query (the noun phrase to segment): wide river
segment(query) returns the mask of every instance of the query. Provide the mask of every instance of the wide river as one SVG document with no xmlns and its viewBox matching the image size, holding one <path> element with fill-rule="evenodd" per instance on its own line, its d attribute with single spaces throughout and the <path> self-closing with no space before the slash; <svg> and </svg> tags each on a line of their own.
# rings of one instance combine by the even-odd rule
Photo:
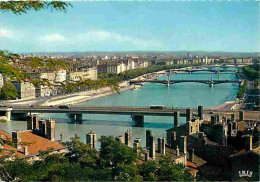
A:
<svg viewBox="0 0 260 182">
<path fill-rule="evenodd" d="M 198 83 L 185 83 L 175 84 L 168 87 L 162 84 L 147 83 L 137 91 L 129 90 L 116 94 L 111 95 L 80 103 L 79 105 L 108 106 L 138 106 L 161 105 L 172 107 L 191 107 L 195 108 L 199 105 L 206 107 L 219 105 L 227 101 L 234 101 L 239 87 L 238 84 L 233 84 L 227 83 L 215 85 L 211 88 L 209 85 Z M 103 135 L 109 136 L 110 135 L 116 136 L 123 135 L 125 131 L 130 130 L 131 132 L 131 139 L 133 143 L 134 138 L 141 138 L 141 144 L 145 145 L 145 130 L 150 129 L 155 136 L 157 137 L 166 135 L 165 129 L 173 127 L 173 117 L 145 116 L 145 123 L 144 127 L 131 127 L 132 121 L 130 116 L 110 115 L 83 115 L 83 124 L 71 124 L 65 114 L 41 114 L 40 117 L 45 118 L 52 118 L 56 120 L 56 126 L 55 131 L 56 135 L 56 139 L 60 139 L 60 134 L 63 134 L 63 140 L 68 140 L 76 134 L 80 137 L 84 143 L 86 140 L 86 134 L 91 131 L 96 132 L 99 139 Z M 173 75 L 170 79 L 176 79 L 183 80 L 187 79 L 192 80 L 208 80 L 212 78 L 214 80 L 236 80 L 238 79 L 235 73 L 222 73 L 218 76 L 217 74 L 206 72 L 200 72 L 196 73 L 181 73 Z M 11 133 L 13 129 L 26 130 L 26 121 L 12 121 L 0 124 L 1 129 Z M 185 122 L 185 118 L 181 118 L 181 124 Z M 167 79 L 163 76 L 158 79 Z"/>
</svg>

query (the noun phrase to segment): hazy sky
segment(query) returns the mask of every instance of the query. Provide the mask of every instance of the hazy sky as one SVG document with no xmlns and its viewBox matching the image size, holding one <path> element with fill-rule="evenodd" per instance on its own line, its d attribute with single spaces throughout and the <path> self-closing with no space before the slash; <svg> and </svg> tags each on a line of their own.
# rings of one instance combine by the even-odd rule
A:
<svg viewBox="0 0 260 182">
<path fill-rule="evenodd" d="M 52 10 L 37 12 L 31 11 L 27 14 L 23 15 L 15 15 L 11 13 L 6 13 L 0 12 L 0 48 L 15 52 L 66 51 L 182 51 L 202 50 L 205 51 L 220 51 L 249 52 L 260 51 L 259 39 L 260 33 L 259 18 L 259 3 L 252 0 L 248 2 L 241 2 L 232 1 L 208 2 L 201 2 L 197 1 L 189 2 L 142 2 L 138 1 L 132 2 L 72 2 L 73 8 L 69 8 L 67 13 L 51 11 Z"/>
</svg>

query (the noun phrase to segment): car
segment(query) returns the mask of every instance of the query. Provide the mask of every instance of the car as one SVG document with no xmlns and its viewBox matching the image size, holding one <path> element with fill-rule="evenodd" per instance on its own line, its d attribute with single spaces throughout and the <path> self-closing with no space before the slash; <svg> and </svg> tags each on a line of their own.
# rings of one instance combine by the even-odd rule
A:
<svg viewBox="0 0 260 182">
<path fill-rule="evenodd" d="M 61 105 L 57 107 L 61 108 L 59 109 L 70 109 L 69 105 Z"/>
<path fill-rule="evenodd" d="M 163 105 L 152 105 L 151 104 L 150 109 L 157 109 L 161 110 L 165 108 Z"/>
<path fill-rule="evenodd" d="M 29 107 L 34 107 L 34 105 L 30 105 Z"/>
<path fill-rule="evenodd" d="M 51 107 L 55 107 L 52 105 L 48 106 Z"/>
</svg>

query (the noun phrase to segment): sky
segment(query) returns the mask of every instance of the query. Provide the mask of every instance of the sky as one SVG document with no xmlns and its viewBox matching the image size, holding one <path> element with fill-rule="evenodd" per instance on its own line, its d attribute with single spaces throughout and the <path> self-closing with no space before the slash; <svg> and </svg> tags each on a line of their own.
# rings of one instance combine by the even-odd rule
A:
<svg viewBox="0 0 260 182">
<path fill-rule="evenodd" d="M 171 2 L 167 1 L 140 1 L 128 1 L 113 1 L 103 2 L 99 1 L 87 2 L 71 2 L 73 7 L 68 9 L 66 13 L 62 12 L 57 12 L 51 9 L 38 12 L 31 10 L 27 14 L 19 15 L 15 15 L 9 12 L 0 12 L 0 50 L 7 50 L 18 53 L 27 52 L 73 52 L 77 51 L 81 52 L 86 51 L 212 51 L 235 52 L 260 52 L 260 25 L 259 2 L 251 0 L 245 1 L 220 1 L 216 2 L 210 1 Z"/>
</svg>

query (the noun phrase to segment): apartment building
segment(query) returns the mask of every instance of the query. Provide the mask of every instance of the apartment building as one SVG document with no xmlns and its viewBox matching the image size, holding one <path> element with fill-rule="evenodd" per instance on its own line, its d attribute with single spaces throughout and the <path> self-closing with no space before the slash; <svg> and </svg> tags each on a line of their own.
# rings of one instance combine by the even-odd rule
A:
<svg viewBox="0 0 260 182">
<path fill-rule="evenodd" d="M 35 98 L 36 94 L 35 96 L 35 88 L 33 84 L 27 81 L 23 82 L 13 81 L 12 84 L 16 87 L 18 94 L 18 98 L 21 99 L 30 99 Z"/>
</svg>

